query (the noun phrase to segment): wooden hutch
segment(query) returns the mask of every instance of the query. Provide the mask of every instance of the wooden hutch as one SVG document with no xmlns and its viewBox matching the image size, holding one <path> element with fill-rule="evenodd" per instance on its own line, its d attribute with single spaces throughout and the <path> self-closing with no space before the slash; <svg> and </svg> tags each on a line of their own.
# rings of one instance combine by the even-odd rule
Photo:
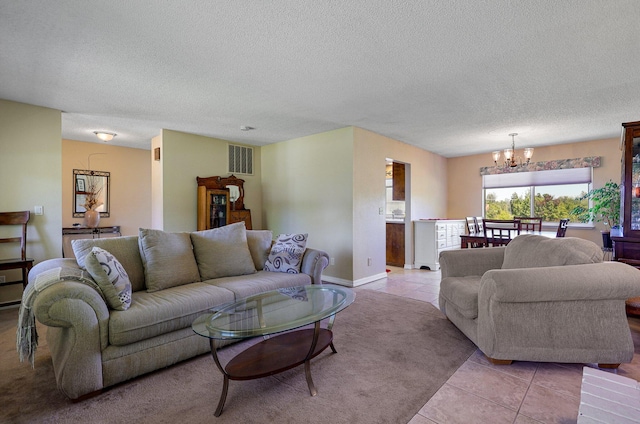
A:
<svg viewBox="0 0 640 424">
<path fill-rule="evenodd" d="M 623 152 L 622 159 L 621 198 L 622 205 L 621 218 L 621 234 L 612 234 L 611 238 L 613 242 L 615 260 L 627 263 L 640 269 L 640 121 L 622 124 L 621 148 Z M 627 312 L 636 315 L 640 315 L 640 297 L 627 300 Z"/>
<path fill-rule="evenodd" d="M 202 178 L 197 176 L 197 231 L 215 228 L 238 222 L 244 221 L 247 229 L 252 229 L 251 217 L 251 213 L 249 209 L 245 209 L 244 202 L 244 180 L 238 178 L 231 174 L 229 177 L 223 177 L 217 176 Z"/>
</svg>

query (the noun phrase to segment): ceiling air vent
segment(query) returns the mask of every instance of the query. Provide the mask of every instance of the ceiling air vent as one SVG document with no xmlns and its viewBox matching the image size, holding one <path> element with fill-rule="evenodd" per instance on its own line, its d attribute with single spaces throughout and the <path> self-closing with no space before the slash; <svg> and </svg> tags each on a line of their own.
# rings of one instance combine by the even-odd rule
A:
<svg viewBox="0 0 640 424">
<path fill-rule="evenodd" d="M 248 147 L 229 144 L 229 173 L 236 174 L 242 174 L 253 175 L 253 147 Z"/>
</svg>

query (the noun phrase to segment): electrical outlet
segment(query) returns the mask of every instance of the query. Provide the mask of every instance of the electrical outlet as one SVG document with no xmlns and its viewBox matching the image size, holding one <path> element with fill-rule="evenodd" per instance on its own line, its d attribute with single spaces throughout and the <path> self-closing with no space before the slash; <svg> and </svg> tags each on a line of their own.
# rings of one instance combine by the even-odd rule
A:
<svg viewBox="0 0 640 424">
<path fill-rule="evenodd" d="M 370 266 L 372 265 L 372 258 L 367 258 L 367 265 Z"/>
<path fill-rule="evenodd" d="M 335 259 L 336 258 L 332 257 L 330 259 L 330 265 L 335 265 Z"/>
<path fill-rule="evenodd" d="M 6 277 L 4 275 L 0 275 L 0 283 L 5 283 L 6 281 Z"/>
</svg>

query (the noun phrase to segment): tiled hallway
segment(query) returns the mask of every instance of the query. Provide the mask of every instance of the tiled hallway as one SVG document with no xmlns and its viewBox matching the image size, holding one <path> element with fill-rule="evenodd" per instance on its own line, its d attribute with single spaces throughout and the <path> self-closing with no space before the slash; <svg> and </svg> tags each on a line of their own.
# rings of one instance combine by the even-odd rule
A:
<svg viewBox="0 0 640 424">
<path fill-rule="evenodd" d="M 580 394 L 583 365 L 595 367 L 595 364 L 569 364 L 516 362 L 508 366 L 491 365 L 480 351 L 476 351 L 422 408 L 409 424 L 489 423 L 493 424 L 506 423 L 524 424 L 545 423 L 558 423 L 567 424 L 576 422 L 580 400 Z M 429 302 L 437 307 L 440 278 L 440 271 L 406 270 L 399 268 L 391 268 L 388 278 L 361 286 L 356 290 L 375 290 Z M 632 363 L 620 365 L 616 373 L 640 381 L 640 318 L 629 318 L 636 349 Z"/>
</svg>

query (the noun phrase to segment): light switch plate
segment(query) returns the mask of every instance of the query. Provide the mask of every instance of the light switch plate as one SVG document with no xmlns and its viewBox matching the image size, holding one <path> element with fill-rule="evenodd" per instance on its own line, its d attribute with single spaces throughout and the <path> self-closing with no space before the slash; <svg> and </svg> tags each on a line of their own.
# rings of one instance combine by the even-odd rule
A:
<svg viewBox="0 0 640 424">
<path fill-rule="evenodd" d="M 43 207 L 44 206 L 34 206 L 34 214 L 37 215 L 42 215 L 44 214 Z"/>
</svg>

